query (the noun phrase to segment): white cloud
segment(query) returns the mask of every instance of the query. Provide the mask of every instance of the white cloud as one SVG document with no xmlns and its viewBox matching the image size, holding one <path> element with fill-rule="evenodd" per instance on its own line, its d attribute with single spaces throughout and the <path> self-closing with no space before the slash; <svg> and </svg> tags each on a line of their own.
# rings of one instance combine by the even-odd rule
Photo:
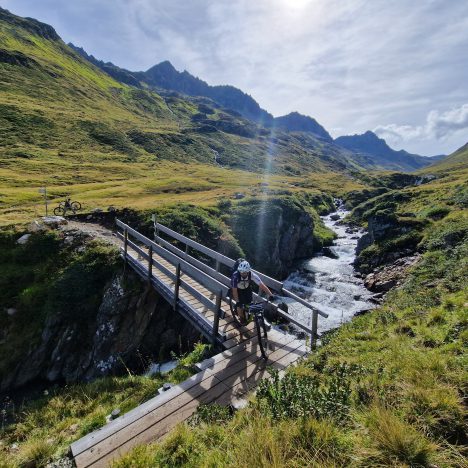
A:
<svg viewBox="0 0 468 468">
<path fill-rule="evenodd" d="M 454 134 L 463 132 L 468 142 L 468 103 L 444 112 L 440 112 L 436 110 L 431 110 L 427 115 L 425 124 L 421 126 L 404 125 L 390 124 L 377 126 L 374 130 L 375 133 L 386 140 L 391 145 L 400 146 L 402 143 L 420 140 L 448 140 Z"/>
</svg>

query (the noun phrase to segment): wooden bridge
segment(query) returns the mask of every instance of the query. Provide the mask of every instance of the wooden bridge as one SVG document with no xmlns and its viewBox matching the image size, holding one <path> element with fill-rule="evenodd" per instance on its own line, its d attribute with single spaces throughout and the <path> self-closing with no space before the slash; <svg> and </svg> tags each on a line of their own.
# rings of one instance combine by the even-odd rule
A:
<svg viewBox="0 0 468 468">
<path fill-rule="evenodd" d="M 290 297 L 311 310 L 312 319 L 310 325 L 302 324 L 271 303 L 276 312 L 298 327 L 310 334 L 309 345 L 293 336 L 273 329 L 268 333 L 270 352 L 267 362 L 261 357 L 253 322 L 245 326 L 238 326 L 231 316 L 227 298 L 231 279 L 222 273 L 221 269 L 231 269 L 235 261 L 180 234 L 155 221 L 155 235 L 152 241 L 118 219 L 117 226 L 120 230 L 117 234 L 122 241 L 121 253 L 127 264 L 133 269 L 173 306 L 174 310 L 186 319 L 221 352 L 197 365 L 199 371 L 189 379 L 148 401 L 72 444 L 71 451 L 78 468 L 107 466 L 113 460 L 120 457 L 134 446 L 156 440 L 162 437 L 180 422 L 184 421 L 194 413 L 198 405 L 203 403 L 234 404 L 255 387 L 259 380 L 268 376 L 267 366 L 281 371 L 307 353 L 316 344 L 318 316 L 328 317 L 326 313 L 318 310 L 283 286 L 281 282 L 257 272 L 265 284 L 275 292 Z"/>
</svg>

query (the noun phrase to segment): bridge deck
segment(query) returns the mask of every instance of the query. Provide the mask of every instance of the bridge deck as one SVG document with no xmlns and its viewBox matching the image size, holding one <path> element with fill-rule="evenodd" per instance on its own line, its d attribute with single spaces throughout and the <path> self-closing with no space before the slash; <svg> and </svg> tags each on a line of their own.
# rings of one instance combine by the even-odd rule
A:
<svg viewBox="0 0 468 468">
<path fill-rule="evenodd" d="M 108 466 L 111 461 L 120 457 L 136 445 L 148 443 L 161 438 L 179 423 L 184 421 L 192 415 L 200 404 L 215 403 L 226 405 L 234 402 L 255 387 L 259 380 L 268 376 L 267 366 L 281 371 L 307 353 L 304 342 L 273 330 L 269 335 L 272 345 L 272 351 L 267 362 L 262 358 L 255 338 L 244 342 L 199 364 L 200 371 L 182 383 L 155 397 L 96 431 L 72 444 L 71 449 L 77 468 Z"/>
</svg>

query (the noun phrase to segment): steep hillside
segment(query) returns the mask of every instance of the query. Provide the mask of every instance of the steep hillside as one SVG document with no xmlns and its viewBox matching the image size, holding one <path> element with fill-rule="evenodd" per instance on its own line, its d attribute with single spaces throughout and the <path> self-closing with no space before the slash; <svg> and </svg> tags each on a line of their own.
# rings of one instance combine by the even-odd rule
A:
<svg viewBox="0 0 468 468">
<path fill-rule="evenodd" d="M 361 135 L 356 135 L 342 136 L 335 139 L 336 144 L 356 153 L 361 157 L 360 162 L 366 166 L 378 168 L 384 168 L 392 170 L 400 170 L 413 171 L 432 164 L 445 156 L 426 157 L 409 153 L 403 150 L 397 151 L 390 148 L 386 142 L 370 131 L 368 131 Z"/>
<path fill-rule="evenodd" d="M 420 172 L 427 173 L 437 173 L 443 171 L 457 172 L 461 171 L 468 172 L 468 142 L 466 144 L 442 160 L 437 162 L 429 167 L 425 168 Z"/>
<path fill-rule="evenodd" d="M 244 117 L 265 127 L 273 127 L 292 132 L 307 132 L 328 142 L 333 141 L 327 131 L 313 118 L 294 112 L 287 115 L 275 118 L 268 112 L 260 108 L 259 104 L 250 96 L 235 87 L 226 85 L 222 86 L 210 86 L 205 82 L 186 71 L 178 72 L 169 61 L 162 62 L 143 72 L 133 72 L 119 67 L 111 63 L 106 63 L 86 53 L 83 48 L 70 44 L 68 45 L 86 59 L 100 68 L 118 81 L 139 87 L 149 85 L 157 90 L 162 89 L 170 91 L 176 91 L 191 96 L 204 96 L 209 98 L 221 105 L 238 113 Z"/>
<path fill-rule="evenodd" d="M 0 78 L 2 89 L 0 97 L 0 124 L 4 130 L 0 136 L 0 177 L 4 183 L 0 192 L 0 214 L 4 223 L 26 218 L 41 210 L 40 186 L 48 186 L 48 192 L 52 199 L 71 194 L 83 201 L 88 209 L 110 205 L 146 208 L 156 202 L 194 201 L 198 203 L 213 203 L 222 196 L 230 196 L 239 191 L 254 194 L 260 190 L 265 194 L 265 183 L 272 190 L 295 190 L 295 177 L 309 173 L 341 172 L 337 179 L 353 183 L 346 173 L 361 169 L 347 152 L 310 134 L 289 134 L 283 131 L 264 128 L 205 98 L 182 96 L 172 92 L 161 94 L 127 85 L 115 80 L 65 45 L 50 26 L 0 10 Z M 320 179 L 316 179 L 315 188 L 321 185 Z M 232 168 L 244 171 L 231 173 Z"/>
</svg>

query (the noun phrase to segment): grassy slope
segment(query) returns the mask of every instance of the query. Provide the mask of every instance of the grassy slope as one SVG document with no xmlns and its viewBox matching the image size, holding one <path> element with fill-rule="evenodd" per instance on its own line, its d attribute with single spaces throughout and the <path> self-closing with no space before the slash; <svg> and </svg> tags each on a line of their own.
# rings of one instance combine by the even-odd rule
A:
<svg viewBox="0 0 468 468">
<path fill-rule="evenodd" d="M 357 166 L 336 150 L 307 135 L 272 134 L 241 119 L 205 100 L 169 96 L 164 98 L 153 92 L 131 88 L 117 82 L 80 57 L 61 41 L 47 39 L 25 27 L 0 19 L 0 49 L 7 59 L 0 61 L 0 124 L 3 129 L 0 139 L 0 224 L 26 221 L 36 214 L 42 214 L 44 208 L 38 187 L 47 186 L 53 204 L 67 194 L 82 201 L 86 210 L 111 206 L 145 209 L 153 205 L 189 201 L 199 204 L 212 204 L 218 198 L 240 191 L 255 195 L 261 182 L 270 182 L 273 189 L 295 190 L 294 185 L 301 180 L 297 175 L 310 172 L 313 188 L 325 188 L 325 182 L 314 174 L 325 174 L 325 180 L 333 179 L 338 192 L 347 187 L 361 187 L 349 176 L 329 172 L 346 168 L 354 170 Z M 222 121 L 236 128 L 253 132 L 250 137 L 223 131 L 203 132 L 194 117 L 200 114 L 201 105 L 211 123 Z M 22 58 L 21 63 L 7 63 L 19 54 Z M 219 162 L 224 168 L 214 164 L 215 151 Z"/>
</svg>

